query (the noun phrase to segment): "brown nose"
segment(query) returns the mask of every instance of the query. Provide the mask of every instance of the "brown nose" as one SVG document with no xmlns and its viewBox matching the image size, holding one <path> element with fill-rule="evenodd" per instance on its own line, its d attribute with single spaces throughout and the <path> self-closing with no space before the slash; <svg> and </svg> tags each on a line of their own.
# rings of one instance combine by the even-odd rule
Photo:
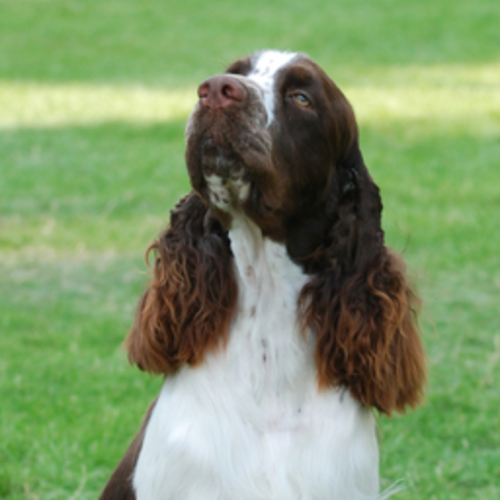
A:
<svg viewBox="0 0 500 500">
<path fill-rule="evenodd" d="M 228 75 L 218 75 L 208 79 L 201 84 L 198 89 L 198 94 L 201 104 L 206 107 L 213 109 L 219 109 L 234 105 L 243 101 L 247 94 L 245 87 L 235 78 Z"/>
</svg>

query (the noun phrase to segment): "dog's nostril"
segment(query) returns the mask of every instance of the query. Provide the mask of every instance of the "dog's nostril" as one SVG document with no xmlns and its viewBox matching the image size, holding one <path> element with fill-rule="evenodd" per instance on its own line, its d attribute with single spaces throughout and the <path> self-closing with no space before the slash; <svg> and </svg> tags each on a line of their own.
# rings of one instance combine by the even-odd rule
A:
<svg viewBox="0 0 500 500">
<path fill-rule="evenodd" d="M 235 81 L 228 83 L 224 84 L 222 88 L 222 94 L 229 99 L 236 101 L 242 101 L 245 96 L 245 89 L 239 82 Z"/>
<path fill-rule="evenodd" d="M 204 82 L 199 86 L 198 91 L 198 96 L 200 99 L 208 97 L 210 91 L 210 87 L 208 83 L 209 82 Z"/>
</svg>

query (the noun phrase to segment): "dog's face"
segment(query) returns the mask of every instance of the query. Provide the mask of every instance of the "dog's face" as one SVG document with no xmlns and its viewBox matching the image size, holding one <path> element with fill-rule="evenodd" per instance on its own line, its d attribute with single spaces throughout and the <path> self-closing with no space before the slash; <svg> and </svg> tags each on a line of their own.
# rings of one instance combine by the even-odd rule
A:
<svg viewBox="0 0 500 500">
<path fill-rule="evenodd" d="M 336 167 L 358 136 L 352 109 L 342 93 L 318 65 L 304 55 L 266 51 L 237 61 L 230 66 L 225 74 L 212 77 L 201 84 L 198 90 L 199 100 L 189 120 L 187 128 L 187 164 L 193 187 L 212 207 L 220 219 L 228 226 L 235 211 L 242 211 L 259 225 L 265 234 L 277 240 L 286 240 L 288 230 L 297 216 L 312 215 L 324 208 Z"/>
</svg>

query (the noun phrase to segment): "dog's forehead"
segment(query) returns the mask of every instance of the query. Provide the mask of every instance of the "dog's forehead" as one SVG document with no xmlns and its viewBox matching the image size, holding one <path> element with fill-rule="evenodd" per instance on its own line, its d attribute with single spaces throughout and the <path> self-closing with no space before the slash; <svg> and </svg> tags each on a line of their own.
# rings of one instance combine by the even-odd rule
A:
<svg viewBox="0 0 500 500">
<path fill-rule="evenodd" d="M 253 64 L 250 73 L 246 76 L 257 83 L 266 90 L 271 90 L 272 88 L 279 70 L 283 68 L 294 60 L 298 55 L 297 53 L 287 52 L 283 52 L 272 50 L 257 53 L 253 58 Z"/>
<path fill-rule="evenodd" d="M 277 76 L 280 70 L 285 67 L 298 57 L 298 53 L 288 52 L 282 52 L 274 50 L 268 50 L 255 54 L 252 58 L 252 66 L 250 71 L 245 77 L 258 84 L 257 85 L 263 90 L 263 100 L 268 116 L 267 126 L 274 120 L 274 113 L 275 103 L 274 90 Z"/>
</svg>

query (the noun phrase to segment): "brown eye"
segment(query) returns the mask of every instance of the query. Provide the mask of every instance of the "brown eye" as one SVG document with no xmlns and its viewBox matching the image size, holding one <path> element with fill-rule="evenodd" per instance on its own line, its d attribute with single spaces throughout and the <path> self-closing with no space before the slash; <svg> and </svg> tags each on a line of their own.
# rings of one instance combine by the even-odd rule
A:
<svg viewBox="0 0 500 500">
<path fill-rule="evenodd" d="M 310 107 L 311 103 L 309 99 L 305 94 L 301 93 L 297 93 L 291 95 L 292 100 L 297 104 L 302 107 Z"/>
</svg>

